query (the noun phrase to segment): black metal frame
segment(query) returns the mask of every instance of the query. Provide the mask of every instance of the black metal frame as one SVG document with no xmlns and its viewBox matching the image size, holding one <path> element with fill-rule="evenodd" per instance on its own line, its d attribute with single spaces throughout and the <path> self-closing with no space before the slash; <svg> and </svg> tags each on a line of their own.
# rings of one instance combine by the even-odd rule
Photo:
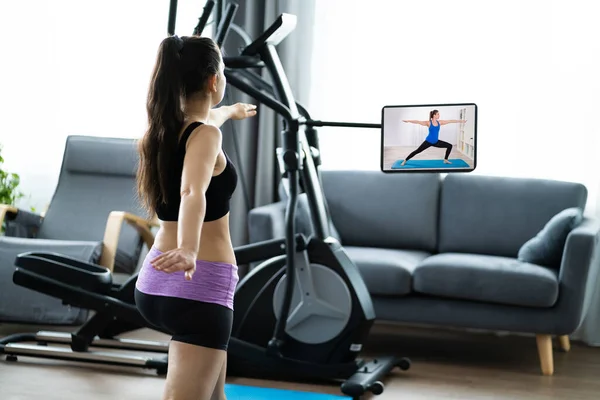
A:
<svg viewBox="0 0 600 400">
<path fill-rule="evenodd" d="M 168 343 L 121 339 L 115 338 L 123 333 L 146 327 L 169 334 L 159 327 L 152 326 L 143 318 L 136 307 L 133 295 L 137 274 L 132 276 L 120 285 L 114 284 L 109 270 L 101 266 L 83 262 L 74 258 L 55 253 L 41 252 L 28 252 L 19 255 L 15 261 L 16 268 L 13 274 L 13 282 L 18 285 L 62 300 L 64 304 L 95 311 L 95 315 L 73 333 L 53 332 L 21 333 L 8 336 L 0 339 L 0 354 L 5 354 L 8 361 L 16 361 L 18 356 L 30 356 L 69 361 L 81 361 L 99 364 L 138 367 L 156 370 L 160 376 L 166 373 L 168 361 L 164 353 L 168 353 Z M 245 264 L 285 255 L 285 239 L 273 239 L 258 243 L 235 247 L 235 258 Z M 90 348 L 102 348 L 160 353 L 157 357 L 127 355 L 90 351 Z M 253 355 L 257 350 L 233 337 L 230 344 L 243 354 Z M 304 249 L 306 245 L 306 238 L 299 234 L 294 237 L 297 249 Z M 50 343 L 70 345 L 70 349 L 46 346 Z M 22 344 L 36 341 L 38 345 Z"/>
<path fill-rule="evenodd" d="M 178 0 L 170 0 L 168 22 L 167 31 L 170 37 L 175 34 L 176 22 L 176 17 L 178 6 Z M 212 9 L 207 12 L 206 8 L 201 17 L 202 19 L 205 15 L 207 19 Z M 203 26 L 205 25 L 207 21 L 204 21 Z M 210 3 L 215 3 L 211 1 L 213 0 L 209 0 Z"/>
<path fill-rule="evenodd" d="M 256 98 L 267 105 L 272 104 L 274 111 L 280 111 L 285 121 L 282 137 L 283 158 L 290 191 L 285 211 L 286 231 L 285 237 L 287 278 L 284 300 L 277 321 L 273 337 L 268 346 L 271 352 L 278 353 L 283 344 L 283 339 L 285 335 L 285 325 L 288 318 L 295 282 L 294 278 L 296 246 L 295 239 L 296 230 L 295 223 L 295 216 L 299 192 L 300 179 L 302 179 L 309 203 L 315 234 L 318 239 L 324 240 L 330 237 L 328 218 L 322 187 L 306 136 L 300 129 L 302 117 L 296 104 L 290 84 L 274 44 L 269 42 L 269 36 L 284 24 L 281 15 L 266 32 L 242 51 L 243 56 L 258 56 L 264 63 L 274 82 L 275 92 L 281 100 L 276 99 L 246 85 L 236 85 L 241 82 L 231 76 L 231 70 L 226 68 L 226 76 L 232 85 Z M 220 25 L 217 36 L 221 37 L 223 29 L 230 28 L 224 23 Z M 232 21 L 228 14 L 224 20 Z M 255 81 L 263 79 L 257 76 Z"/>
<path fill-rule="evenodd" d="M 205 3 L 203 12 L 200 18 L 198 23 L 193 32 L 193 35 L 200 36 L 202 32 L 208 21 L 208 19 L 215 5 L 215 1 L 210 0 Z M 173 21 L 173 32 L 169 31 L 170 34 L 174 34 L 175 23 Z M 169 22 L 171 19 L 171 14 L 170 16 Z"/>
<path fill-rule="evenodd" d="M 229 28 L 237 11 L 238 7 L 239 7 L 237 3 L 230 2 L 227 6 L 224 19 L 219 16 L 217 18 L 218 22 L 218 26 L 215 37 L 215 41 L 218 46 L 221 47 L 225 40 L 229 31 Z M 208 17 L 204 17 L 204 11 L 201 22 L 204 18 L 208 19 Z M 221 9 L 220 5 L 217 9 Z"/>
<path fill-rule="evenodd" d="M 318 167 L 321 163 L 316 126 L 330 126 L 368 128 L 380 128 L 379 124 L 313 121 L 307 110 L 296 102 L 291 87 L 274 43 L 270 41 L 271 36 L 285 24 L 284 18 L 296 18 L 292 15 L 282 14 L 265 32 L 242 50 L 240 56 L 224 59 L 226 77 L 230 85 L 253 97 L 279 114 L 284 119 L 284 129 L 282 133 L 282 143 L 284 170 L 289 183 L 289 193 L 285 214 L 285 240 L 287 280 L 284 299 L 273 337 L 268 346 L 270 351 L 278 353 L 283 343 L 285 328 L 293 295 L 296 246 L 295 215 L 301 182 L 307 197 L 315 238 L 322 240 L 332 240 L 330 233 L 331 220 Z M 231 2 L 227 7 L 226 14 L 222 16 L 216 33 L 217 43 L 222 46 L 224 38 L 231 26 L 238 5 Z M 273 81 L 273 85 L 269 84 L 259 75 L 246 68 L 266 67 Z M 210 13 L 210 8 L 205 10 L 200 20 L 207 20 L 206 13 Z M 305 131 L 300 129 L 301 125 L 305 125 Z"/>
<path fill-rule="evenodd" d="M 104 267 L 84 262 L 74 258 L 55 253 L 41 252 L 26 252 L 18 256 L 15 262 L 16 267 L 13 277 L 13 282 L 18 285 L 61 299 L 67 304 L 77 307 L 99 311 L 107 312 L 114 317 L 120 318 L 140 327 L 148 325 L 143 318 L 130 297 L 131 293 L 122 289 L 138 278 L 134 275 L 121 285 L 116 285 L 112 283 L 111 273 Z M 279 256 L 285 254 L 285 239 L 281 238 L 236 247 L 234 250 L 236 259 L 242 264 L 247 264 Z M 295 247 L 302 248 L 306 245 L 306 239 L 304 235 L 298 234 L 293 237 Z M 94 271 L 103 271 L 102 277 Z M 113 336 L 122 333 L 113 331 Z M 75 271 L 80 273 L 74 276 Z M 82 349 L 77 351 L 86 351 Z"/>
</svg>

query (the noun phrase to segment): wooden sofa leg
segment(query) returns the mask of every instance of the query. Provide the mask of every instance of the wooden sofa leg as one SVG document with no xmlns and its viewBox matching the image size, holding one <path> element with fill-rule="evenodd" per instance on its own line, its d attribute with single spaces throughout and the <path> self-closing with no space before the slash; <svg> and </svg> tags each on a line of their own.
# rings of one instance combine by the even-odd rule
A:
<svg viewBox="0 0 600 400">
<path fill-rule="evenodd" d="M 541 366 L 542 374 L 548 376 L 553 375 L 554 371 L 553 359 L 552 336 L 550 335 L 536 335 L 537 347 L 539 355 Z"/>
<path fill-rule="evenodd" d="M 559 336 L 559 341 L 560 347 L 563 351 L 568 352 L 570 349 L 570 343 L 569 336 L 567 335 L 562 335 L 564 336 Z"/>
</svg>

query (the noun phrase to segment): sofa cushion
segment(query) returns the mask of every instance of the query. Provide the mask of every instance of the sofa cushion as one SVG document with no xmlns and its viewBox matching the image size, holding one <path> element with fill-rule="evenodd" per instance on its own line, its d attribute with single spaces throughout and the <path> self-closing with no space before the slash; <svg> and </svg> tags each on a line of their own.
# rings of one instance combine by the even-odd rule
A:
<svg viewBox="0 0 600 400">
<path fill-rule="evenodd" d="M 404 250 L 384 249 L 364 247 L 343 246 L 350 259 L 356 264 L 371 295 L 392 296 L 399 296 L 406 295 L 411 293 L 411 278 L 413 270 L 419 263 L 430 255 L 429 253 L 411 250 Z"/>
<path fill-rule="evenodd" d="M 519 250 L 523 244 L 537 234 L 554 215 L 567 208 L 574 207 L 584 208 L 587 200 L 587 190 L 583 184 L 539 179 L 511 178 L 466 174 L 448 174 L 442 184 L 440 209 L 439 244 L 438 253 L 454 252 L 484 254 L 517 258 Z"/>
<path fill-rule="evenodd" d="M 476 301 L 533 307 L 552 307 L 558 298 L 558 277 L 556 271 L 533 264 L 522 262 L 514 258 L 470 254 L 446 253 L 432 256 L 426 259 L 416 267 L 413 276 L 413 287 L 415 291 L 423 294 Z"/>
<path fill-rule="evenodd" d="M 434 252 L 437 246 L 437 236 L 440 178 L 439 174 L 423 173 L 399 174 L 386 174 L 379 171 L 370 171 L 322 170 L 323 186 L 333 221 L 345 246 L 358 246 L 403 249 L 413 249 Z"/>
<path fill-rule="evenodd" d="M 536 264 L 553 268 L 560 268 L 564 251 L 564 247 L 569 233 L 583 221 L 583 211 L 579 208 L 568 208 L 553 216 L 539 233 L 524 244 L 519 250 L 518 257 L 520 261 Z"/>
</svg>

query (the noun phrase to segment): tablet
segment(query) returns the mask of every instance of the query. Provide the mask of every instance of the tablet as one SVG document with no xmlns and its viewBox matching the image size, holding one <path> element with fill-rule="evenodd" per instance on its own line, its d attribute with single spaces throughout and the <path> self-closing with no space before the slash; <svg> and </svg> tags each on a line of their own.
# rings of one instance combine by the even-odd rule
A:
<svg viewBox="0 0 600 400">
<path fill-rule="evenodd" d="M 382 108 L 381 135 L 381 170 L 386 173 L 409 172 L 471 172 L 476 168 L 477 156 L 477 105 L 473 103 L 457 103 L 455 104 L 395 105 L 387 105 Z"/>
</svg>

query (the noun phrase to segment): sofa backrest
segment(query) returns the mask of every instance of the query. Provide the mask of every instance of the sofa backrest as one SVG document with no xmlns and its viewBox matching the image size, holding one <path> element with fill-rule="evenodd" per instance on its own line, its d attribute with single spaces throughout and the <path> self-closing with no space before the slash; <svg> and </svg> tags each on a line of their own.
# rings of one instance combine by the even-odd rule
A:
<svg viewBox="0 0 600 400">
<path fill-rule="evenodd" d="M 308 200 L 307 193 L 301 192 L 298 197 L 295 218 L 295 228 L 297 233 L 300 233 L 308 237 L 315 234 L 314 226 L 312 222 L 310 206 Z M 283 178 L 278 187 L 278 191 L 279 199 L 282 204 L 282 208 L 285 209 L 289 197 L 286 178 Z M 341 238 L 332 220 L 329 225 L 329 233 L 332 237 L 341 242 Z"/>
<path fill-rule="evenodd" d="M 431 173 L 387 174 L 377 171 L 347 171 L 323 170 L 322 175 L 324 189 L 331 213 L 331 217 L 344 245 L 359 246 L 414 249 L 428 251 L 435 251 L 437 244 L 437 235 L 440 180 L 440 175 Z"/>
<path fill-rule="evenodd" d="M 500 177 L 469 174 L 448 174 L 442 183 L 440 210 L 439 241 L 438 252 L 463 252 L 512 257 L 516 257 L 521 246 L 528 240 L 537 234 L 554 215 L 567 208 L 574 207 L 585 208 L 587 197 L 587 189 L 583 184 L 541 179 Z"/>
</svg>

